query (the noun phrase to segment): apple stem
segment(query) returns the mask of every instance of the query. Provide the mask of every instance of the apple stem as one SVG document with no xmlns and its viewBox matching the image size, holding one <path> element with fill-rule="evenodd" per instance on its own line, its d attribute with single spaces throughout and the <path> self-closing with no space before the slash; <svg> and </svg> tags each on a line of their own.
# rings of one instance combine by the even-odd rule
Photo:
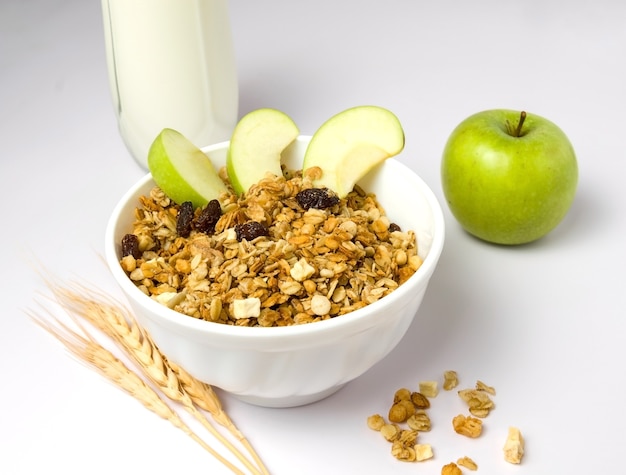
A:
<svg viewBox="0 0 626 475">
<path fill-rule="evenodd" d="M 526 118 L 526 113 L 525 111 L 521 111 L 520 115 L 520 119 L 516 128 L 513 134 L 514 137 L 520 137 L 521 133 L 522 127 Z"/>
</svg>

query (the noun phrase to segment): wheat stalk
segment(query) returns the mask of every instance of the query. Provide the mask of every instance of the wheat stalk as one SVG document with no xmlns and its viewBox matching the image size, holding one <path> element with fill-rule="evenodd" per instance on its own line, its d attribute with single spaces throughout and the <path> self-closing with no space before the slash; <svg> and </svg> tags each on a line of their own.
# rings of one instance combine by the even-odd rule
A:
<svg viewBox="0 0 626 475">
<path fill-rule="evenodd" d="M 73 354 L 96 370 L 120 388 L 142 403 L 145 407 L 171 423 L 190 437 L 237 475 L 244 475 L 242 471 L 235 466 L 198 436 L 178 415 L 170 406 L 161 399 L 158 394 L 111 352 L 99 344 L 88 334 L 84 336 L 71 329 L 54 317 L 50 317 L 53 323 L 47 322 L 39 315 L 31 314 L 31 318 L 39 325 L 59 340 Z"/>
<path fill-rule="evenodd" d="M 114 340 L 127 355 L 137 363 L 147 377 L 167 396 L 174 401 L 178 402 L 193 416 L 255 475 L 270 474 L 254 449 L 225 412 L 217 395 L 210 386 L 195 379 L 182 368 L 167 360 L 160 352 L 146 331 L 142 329 L 131 314 L 121 306 L 106 302 L 103 296 L 82 286 L 75 291 L 68 288 L 50 286 L 60 305 L 70 313 L 87 321 Z M 259 467 L 254 466 L 239 450 L 210 423 L 197 407 L 207 410 L 216 422 L 228 429 L 230 433 L 236 437 L 251 455 Z"/>
</svg>

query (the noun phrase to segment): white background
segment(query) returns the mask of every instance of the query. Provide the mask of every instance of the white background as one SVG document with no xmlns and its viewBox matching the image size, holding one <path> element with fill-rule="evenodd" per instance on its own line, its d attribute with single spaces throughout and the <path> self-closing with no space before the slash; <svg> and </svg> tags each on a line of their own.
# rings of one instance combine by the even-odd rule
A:
<svg viewBox="0 0 626 475">
<path fill-rule="evenodd" d="M 230 415 L 260 452 L 273 474 L 439 473 L 442 465 L 465 454 L 474 457 L 482 474 L 622 473 L 624 469 L 625 418 L 625 245 L 626 4 L 620 0 L 577 1 L 447 0 L 437 2 L 339 0 L 238 2 L 230 2 L 240 84 L 240 114 L 265 105 L 291 114 L 303 133 L 310 134 L 328 117 L 352 105 L 377 104 L 395 111 L 406 129 L 406 149 L 399 158 L 422 176 L 444 204 L 439 177 L 440 155 L 449 132 L 466 116 L 489 107 L 523 109 L 550 118 L 568 134 L 578 154 L 580 173 L 579 191 L 569 215 L 552 234 L 533 244 L 517 248 L 492 247 L 463 233 L 444 205 L 447 227 L 446 247 L 416 320 L 397 349 L 373 369 L 325 401 L 296 409 L 267 409 L 250 406 L 220 393 Z M 96 0 L 3 0 L 0 4 L 0 247 L 4 256 L 0 279 L 0 474 L 227 473 L 192 440 L 76 361 L 25 316 L 46 288 L 36 269 L 43 268 L 64 279 L 77 279 L 120 296 L 100 257 L 106 220 L 121 194 L 144 173 L 128 154 L 117 131 L 107 82 L 100 5 Z M 391 458 L 388 444 L 364 424 L 369 413 L 385 413 L 395 389 L 438 377 L 447 369 L 457 369 L 464 387 L 481 379 L 497 388 L 496 408 L 486 421 L 483 437 L 472 441 L 452 433 L 449 420 L 464 408 L 453 393 L 444 393 L 432 402 L 433 430 L 421 438 L 434 446 L 435 459 L 421 464 L 404 464 Z M 521 466 L 507 465 L 500 452 L 509 425 L 519 426 L 527 439 L 527 454 Z"/>
</svg>

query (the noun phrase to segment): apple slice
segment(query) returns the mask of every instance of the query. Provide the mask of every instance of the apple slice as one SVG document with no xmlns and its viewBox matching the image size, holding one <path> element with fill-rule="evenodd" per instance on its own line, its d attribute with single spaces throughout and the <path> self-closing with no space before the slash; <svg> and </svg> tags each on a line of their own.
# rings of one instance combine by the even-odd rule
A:
<svg viewBox="0 0 626 475">
<path fill-rule="evenodd" d="M 242 117 L 235 127 L 228 150 L 226 163 L 228 175 L 234 190 L 238 194 L 245 193 L 253 185 L 257 183 L 269 172 L 277 176 L 282 175 L 281 162 L 281 152 L 297 138 L 300 131 L 291 118 L 284 113 L 275 109 L 267 108 L 261 108 L 253 111 Z"/>
<path fill-rule="evenodd" d="M 179 132 L 165 127 L 157 136 L 150 147 L 147 160 L 149 169 L 155 182 L 170 199 L 179 204 L 190 200 L 194 207 L 204 207 L 211 199 L 218 199 L 221 193 L 227 191 L 227 187 L 220 178 L 208 156 Z"/>
<path fill-rule="evenodd" d="M 322 172 L 321 177 L 313 182 L 316 187 L 326 187 L 335 192 L 341 198 L 345 197 L 353 188 L 355 184 L 373 168 L 388 158 L 400 153 L 404 147 L 405 139 L 403 129 L 397 117 L 386 109 L 375 106 L 357 106 L 339 113 L 327 120 L 313 135 L 304 156 L 303 170 L 318 166 Z"/>
</svg>

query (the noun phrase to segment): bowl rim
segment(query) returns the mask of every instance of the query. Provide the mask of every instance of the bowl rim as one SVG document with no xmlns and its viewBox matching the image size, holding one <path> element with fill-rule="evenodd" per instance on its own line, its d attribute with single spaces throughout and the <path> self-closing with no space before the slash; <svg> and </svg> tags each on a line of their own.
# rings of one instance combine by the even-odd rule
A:
<svg viewBox="0 0 626 475">
<path fill-rule="evenodd" d="M 404 283 L 391 293 L 377 301 L 347 314 L 331 319 L 303 324 L 279 327 L 245 327 L 207 321 L 194 318 L 171 309 L 144 294 L 128 277 L 119 263 L 117 244 L 115 240 L 116 227 L 123 209 L 153 177 L 148 172 L 126 191 L 116 204 L 108 220 L 105 231 L 105 260 L 116 281 L 126 294 L 126 299 L 138 300 L 148 311 L 159 315 L 167 326 L 183 328 L 201 334 L 209 334 L 225 338 L 241 338 L 252 337 L 256 339 L 295 338 L 310 338 L 330 333 L 341 335 L 337 328 L 354 326 L 363 331 L 377 324 L 379 319 L 386 318 L 383 312 L 377 312 L 407 293 L 416 291 L 415 287 L 420 282 L 427 283 L 435 268 L 443 249 L 445 233 L 445 223 L 442 208 L 433 191 L 418 174 L 392 156 L 383 162 L 383 166 L 394 167 L 413 181 L 418 192 L 423 196 L 431 211 L 433 222 L 433 232 L 430 248 L 419 269 Z M 228 147 L 229 141 L 224 141 L 201 148 L 203 152 L 208 153 Z M 300 135 L 297 140 L 306 141 L 311 137 Z"/>
</svg>

